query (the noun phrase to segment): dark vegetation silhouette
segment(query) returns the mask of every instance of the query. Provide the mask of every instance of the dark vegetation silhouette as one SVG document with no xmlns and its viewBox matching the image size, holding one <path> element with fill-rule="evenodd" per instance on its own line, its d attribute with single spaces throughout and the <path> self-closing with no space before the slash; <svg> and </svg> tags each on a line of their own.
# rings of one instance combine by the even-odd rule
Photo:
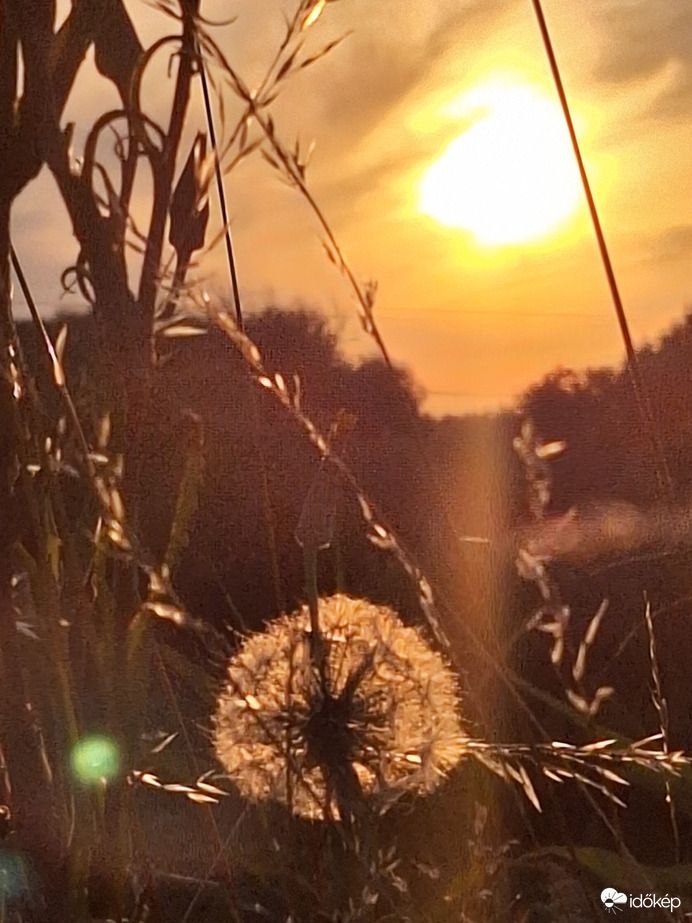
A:
<svg viewBox="0 0 692 923">
<path fill-rule="evenodd" d="M 494 416 L 430 418 L 420 412 L 420 395 L 408 374 L 371 358 L 354 365 L 345 360 L 325 320 L 311 311 L 270 309 L 247 319 L 247 330 L 263 351 L 268 370 L 299 376 L 303 407 L 324 430 L 345 411 L 354 420 L 342 453 L 365 489 L 424 566 L 455 618 L 445 626 L 453 640 L 464 676 L 466 716 L 476 732 L 508 740 L 540 740 L 541 735 L 514 698 L 479 661 L 470 630 L 500 662 L 534 686 L 525 699 L 544 732 L 557 739 L 588 735 L 590 724 L 542 702 L 534 690 L 544 690 L 563 702 L 567 667 L 551 668 L 549 636 L 523 628 L 541 600 L 535 588 L 516 571 L 516 554 L 527 533 L 545 555 L 572 615 L 567 643 L 572 652 L 604 598 L 610 604 L 589 662 L 589 684 L 614 686 L 615 695 L 601 706 L 595 725 L 640 740 L 658 725 L 649 690 L 650 664 L 643 615 L 646 595 L 653 605 L 662 675 L 668 700 L 672 748 L 692 746 L 685 656 L 692 639 L 686 615 L 689 549 L 684 535 L 669 547 L 659 541 L 638 548 L 618 545 L 618 516 L 627 524 L 635 503 L 642 514 L 657 508 L 647 440 L 639 440 L 626 373 L 601 369 L 582 375 L 558 370 L 525 394 L 520 412 Z M 192 414 L 204 443 L 204 474 L 188 543 L 176 572 L 175 585 L 191 613 L 221 629 L 256 630 L 281 611 L 291 611 L 305 597 L 302 558 L 295 534 L 304 500 L 320 467 L 313 451 L 278 407 L 249 378 L 242 360 L 212 327 L 204 336 L 169 341 L 162 347 L 144 430 L 146 480 L 139 528 L 155 558 L 165 551 L 182 470 L 181 451 Z M 419 620 L 417 595 L 391 560 L 364 537 L 355 497 L 340 489 L 335 541 L 320 562 L 320 591 L 341 591 L 394 605 L 406 620 Z M 553 498 L 542 524 L 531 523 L 524 470 L 510 444 L 526 415 L 547 440 L 565 439 L 567 448 L 552 464 Z M 683 354 L 690 327 L 687 321 L 642 356 L 649 380 L 661 383 L 658 409 L 667 450 L 685 419 L 665 417 L 665 408 L 684 406 L 685 379 L 670 366 Z M 98 421 L 93 374 L 94 328 L 89 317 L 70 318 L 65 365 L 85 420 Z M 652 811 L 647 791 L 622 815 L 630 846 L 644 861 L 657 862 L 670 852 L 670 837 L 663 803 Z M 499 783 L 494 792 L 506 830 L 523 831 L 527 821 L 546 842 L 564 841 L 566 830 L 520 812 Z M 582 844 L 607 844 L 608 834 L 579 795 L 570 793 L 556 811 L 576 810 L 584 820 Z M 21 327 L 24 350 L 32 365 L 40 363 L 34 331 Z M 54 389 L 47 373 L 39 385 L 49 406 Z M 76 515 L 84 498 L 78 490 L 74 498 Z M 588 541 L 595 527 L 601 529 L 599 542 Z M 646 818 L 645 836 L 636 832 Z"/>
<path fill-rule="evenodd" d="M 656 344 L 639 349 L 639 363 L 676 491 L 675 500 L 660 500 L 649 446 L 633 408 L 630 383 L 626 370 L 597 369 L 578 374 L 560 368 L 528 391 L 521 406 L 547 440 L 560 437 L 568 443 L 565 452 L 553 462 L 553 510 L 558 518 L 575 507 L 579 512 L 570 526 L 568 517 L 545 543 L 556 555 L 566 600 L 586 619 L 598 597 L 611 600 L 601 639 L 616 654 L 609 664 L 603 663 L 602 673 L 643 675 L 648 658 L 648 640 L 640 616 L 647 597 L 658 614 L 656 625 L 662 671 L 669 694 L 672 746 L 689 748 L 692 741 L 684 675 L 692 638 L 688 613 L 690 597 L 690 509 L 692 480 L 691 395 L 692 319 L 689 314 Z M 621 700 L 617 726 L 636 736 L 652 718 L 647 689 L 632 683 Z"/>
<path fill-rule="evenodd" d="M 569 450 L 555 465 L 555 508 L 567 509 L 571 505 L 614 499 L 646 506 L 657 501 L 657 484 L 651 470 L 651 453 L 637 415 L 632 408 L 631 383 L 625 370 L 596 369 L 580 374 L 560 368 L 527 392 L 522 406 L 546 438 L 559 431 L 568 442 Z M 692 480 L 690 437 L 692 422 L 689 406 L 689 395 L 692 384 L 692 319 L 688 316 L 664 336 L 656 347 L 649 345 L 638 350 L 639 367 L 648 392 L 652 412 L 658 421 L 662 443 L 676 492 L 680 498 L 689 497 Z"/>
</svg>

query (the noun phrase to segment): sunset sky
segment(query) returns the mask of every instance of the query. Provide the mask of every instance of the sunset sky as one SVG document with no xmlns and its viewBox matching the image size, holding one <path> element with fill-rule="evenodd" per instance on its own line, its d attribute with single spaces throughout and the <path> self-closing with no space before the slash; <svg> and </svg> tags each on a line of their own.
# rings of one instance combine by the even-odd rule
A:
<svg viewBox="0 0 692 923">
<path fill-rule="evenodd" d="M 558 365 L 578 368 L 621 362 L 622 347 L 583 197 L 576 195 L 576 166 L 566 155 L 567 133 L 557 118 L 556 98 L 530 0 L 337 0 L 306 34 L 306 54 L 347 32 L 347 38 L 325 58 L 287 82 L 272 111 L 278 133 L 287 143 L 316 141 L 307 180 L 358 278 L 380 283 L 375 315 L 392 357 L 409 368 L 428 394 L 424 408 L 434 414 L 482 411 L 509 405 L 524 388 Z M 544 7 L 635 341 L 653 341 L 692 304 L 692 13 L 689 0 L 544 0 Z M 231 172 L 226 181 L 242 293 L 248 311 L 269 303 L 304 303 L 327 312 L 351 356 L 373 351 L 370 341 L 361 334 L 350 289 L 323 255 L 317 223 L 304 202 L 257 156 Z M 74 243 L 50 177 L 43 174 L 18 200 L 13 217 L 14 242 L 43 312 L 80 305 L 74 296 L 59 301 L 61 270 L 75 259 Z M 202 0 L 202 13 L 214 20 L 238 13 L 236 22 L 214 33 L 226 54 L 251 86 L 258 83 L 281 35 L 283 3 L 272 0 Z M 87 61 L 64 118 L 77 122 L 76 141 L 80 144 L 91 121 L 118 98 Z M 140 0 L 127 3 L 145 44 L 164 33 L 168 22 Z M 163 59 L 144 90 L 152 112 L 160 112 L 172 89 Z M 197 271 L 210 292 L 227 293 L 227 277 L 220 248 Z M 201 102 L 194 100 L 189 136 L 203 126 Z M 238 106 L 227 91 L 224 116 L 230 125 Z M 427 172 L 447 152 L 443 166 Z"/>
</svg>

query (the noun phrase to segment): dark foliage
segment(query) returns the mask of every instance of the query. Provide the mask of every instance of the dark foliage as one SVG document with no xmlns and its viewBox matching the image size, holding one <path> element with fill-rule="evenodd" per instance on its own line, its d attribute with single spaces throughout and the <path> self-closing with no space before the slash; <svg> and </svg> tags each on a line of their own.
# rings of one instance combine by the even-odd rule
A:
<svg viewBox="0 0 692 923">
<path fill-rule="evenodd" d="M 343 410 L 357 418 L 341 449 L 356 477 L 423 566 L 441 599 L 466 690 L 464 707 L 472 732 L 502 740 L 591 739 L 612 728 L 634 740 L 657 730 L 657 718 L 650 700 L 648 642 L 643 622 L 644 590 L 654 604 L 661 670 L 669 702 L 672 747 L 692 744 L 685 665 L 692 640 L 680 601 L 689 594 L 685 551 L 644 561 L 636 554 L 587 553 L 577 560 L 557 553 L 549 568 L 572 612 L 565 663 L 555 670 L 550 664 L 550 637 L 522 628 L 540 601 L 533 587 L 518 577 L 514 563 L 522 526 L 529 521 L 524 474 L 510 446 L 521 420 L 518 416 L 430 419 L 420 415 L 417 391 L 404 371 L 391 372 L 376 359 L 354 366 L 345 360 L 324 320 L 311 312 L 270 310 L 248 319 L 248 332 L 261 348 L 268 370 L 299 376 L 303 407 L 325 432 Z M 290 610 L 305 599 L 302 554 L 294 536 L 303 502 L 320 467 L 314 450 L 268 394 L 254 385 L 234 347 L 213 328 L 205 336 L 163 342 L 144 439 L 144 497 L 138 526 L 155 560 L 164 554 L 183 464 L 190 411 L 202 420 L 205 473 L 190 540 L 175 574 L 175 584 L 190 612 L 216 625 L 255 630 L 281 610 Z M 523 407 L 545 439 L 565 439 L 569 448 L 551 464 L 554 483 L 549 519 L 574 505 L 586 511 L 614 501 L 654 503 L 641 486 L 651 474 L 646 445 L 636 425 L 626 375 L 601 371 L 580 378 L 558 371 L 527 393 Z M 345 488 L 340 494 L 335 541 L 320 557 L 319 592 L 346 591 L 393 605 L 406 619 L 421 621 L 415 592 L 393 557 L 366 540 L 356 501 Z M 527 823 L 543 842 L 567 842 L 576 834 L 564 817 L 571 810 L 585 819 L 579 842 L 608 845 L 610 836 L 581 796 L 571 792 L 552 800 L 549 784 L 540 796 L 553 804 L 546 824 L 522 810 L 500 783 L 492 783 L 497 830 L 524 834 Z M 570 665 L 588 623 L 605 597 L 611 604 L 589 662 L 588 687 L 612 683 L 617 692 L 590 724 L 554 708 L 531 691 L 538 688 L 562 703 Z M 67 374 L 85 420 L 98 419 L 99 397 L 92 321 L 72 317 L 66 357 Z M 646 860 L 670 846 L 664 805 L 652 809 L 648 791 L 639 807 L 623 815 L 636 853 Z M 691 329 L 687 324 L 650 355 L 647 377 L 667 383 L 671 403 L 682 415 L 684 385 L 664 366 L 679 359 L 680 346 L 670 344 Z M 50 421 L 57 412 L 48 372 L 38 383 Z M 42 366 L 32 330 L 21 330 L 31 369 Z M 671 420 L 658 408 L 667 444 L 686 417 Z M 512 669 L 529 685 L 513 693 L 500 674 Z M 85 501 L 76 484 L 73 493 L 75 516 Z M 648 834 L 644 843 L 635 831 L 645 814 Z M 428 828 L 433 852 L 438 822 Z M 466 848 L 463 835 L 455 847 L 461 854 Z"/>
</svg>

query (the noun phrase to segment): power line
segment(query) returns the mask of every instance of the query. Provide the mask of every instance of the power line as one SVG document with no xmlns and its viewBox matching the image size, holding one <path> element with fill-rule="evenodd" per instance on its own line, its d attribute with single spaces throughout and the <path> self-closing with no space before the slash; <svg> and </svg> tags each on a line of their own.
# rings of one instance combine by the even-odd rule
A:
<svg viewBox="0 0 692 923">
<path fill-rule="evenodd" d="M 378 316 L 396 317 L 401 315 L 419 317 L 423 320 L 427 314 L 457 316 L 478 316 L 494 318 L 528 317 L 539 318 L 565 318 L 603 320 L 603 315 L 599 312 L 536 311 L 516 309 L 494 310 L 455 308 L 420 307 L 422 308 L 397 308 L 375 309 Z M 89 307 L 85 302 L 71 303 L 58 299 L 54 300 L 35 300 L 36 305 L 45 309 L 58 311 L 62 309 L 77 310 L 83 308 L 87 311 Z M 330 318 L 340 318 L 344 315 L 337 312 L 318 311 L 321 315 Z"/>
<path fill-rule="evenodd" d="M 506 319 L 530 317 L 538 319 L 545 318 L 557 318 L 582 320 L 589 319 L 600 322 L 604 321 L 603 315 L 598 312 L 525 311 L 518 309 L 509 309 L 501 311 L 493 310 L 455 308 L 424 308 L 379 309 L 375 311 L 378 317 L 416 317 L 422 319 L 427 315 L 476 316 L 488 318 Z M 334 312 L 320 312 L 324 316 L 340 320 L 346 312 L 342 313 Z"/>
<path fill-rule="evenodd" d="M 378 316 L 416 315 L 423 317 L 428 314 L 443 314 L 452 316 L 465 315 L 502 318 L 521 317 L 549 318 L 553 317 L 583 319 L 588 318 L 602 320 L 602 315 L 598 312 L 528 311 L 510 308 L 501 311 L 493 310 L 456 308 L 404 308 L 400 309 L 391 309 L 377 310 Z"/>
<path fill-rule="evenodd" d="M 489 400 L 501 400 L 508 399 L 507 394 L 492 394 L 476 392 L 460 391 L 438 391 L 425 389 L 424 397 L 448 397 L 471 398 L 481 398 Z"/>
</svg>

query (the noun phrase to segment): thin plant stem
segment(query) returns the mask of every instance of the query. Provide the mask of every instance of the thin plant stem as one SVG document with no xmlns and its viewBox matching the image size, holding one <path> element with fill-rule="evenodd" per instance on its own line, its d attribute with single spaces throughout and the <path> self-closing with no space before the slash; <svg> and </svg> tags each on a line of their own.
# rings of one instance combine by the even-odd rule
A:
<svg viewBox="0 0 692 923">
<path fill-rule="evenodd" d="M 183 718 L 175 691 L 171 682 L 167 667 L 161 653 L 159 643 L 154 641 L 154 655 L 162 683 L 181 732 L 187 753 L 188 760 L 195 773 L 199 776 L 199 768 L 187 727 Z M 225 853 L 224 843 L 214 814 L 208 806 L 204 813 L 207 828 L 217 849 L 217 854 L 222 862 L 231 912 L 235 923 L 241 923 L 232 891 L 233 873 Z M 198 899 L 194 897 L 193 904 Z"/>
<path fill-rule="evenodd" d="M 153 321 L 158 279 L 166 223 L 177 154 L 181 139 L 190 95 L 190 83 L 193 70 L 194 34 L 193 24 L 187 16 L 182 16 L 183 28 L 180 40 L 179 66 L 168 128 L 162 146 L 161 157 L 154 175 L 152 217 L 144 255 L 139 290 L 139 302 L 141 308 Z"/>
<path fill-rule="evenodd" d="M 663 496 L 670 498 L 673 493 L 673 484 L 659 432 L 652 413 L 632 339 L 627 318 L 596 205 L 573 122 L 568 101 L 540 0 L 531 0 L 572 145 L 600 254 L 626 353 L 628 370 L 631 378 L 637 409 L 650 441 L 659 490 Z"/>
<path fill-rule="evenodd" d="M 670 754 L 669 733 L 669 723 L 667 701 L 663 692 L 659 662 L 650 603 L 647 599 L 645 611 L 645 619 L 649 640 L 649 653 L 653 683 L 651 693 L 654 706 L 659 719 L 662 751 L 666 754 Z M 676 808 L 671 786 L 670 779 L 666 777 L 665 788 L 673 841 L 675 862 L 680 864 L 680 839 Z"/>
<path fill-rule="evenodd" d="M 225 247 L 237 324 L 242 331 L 243 328 L 243 318 L 236 264 L 234 254 L 221 167 L 213 113 L 212 109 L 204 59 L 199 50 L 196 38 L 195 45 L 203 95 L 205 111 L 211 146 L 214 154 L 215 174 L 224 233 Z"/>
<path fill-rule="evenodd" d="M 93 480 L 98 476 L 91 456 L 91 452 L 71 395 L 66 385 L 62 374 L 56 377 L 56 368 L 62 364 L 57 356 L 52 342 L 37 308 L 17 254 L 12 245 L 11 250 L 12 266 L 15 272 L 31 315 L 43 339 L 52 366 L 53 378 L 63 399 L 71 421 L 74 427 L 83 457 L 83 461 L 90 479 Z"/>
</svg>

